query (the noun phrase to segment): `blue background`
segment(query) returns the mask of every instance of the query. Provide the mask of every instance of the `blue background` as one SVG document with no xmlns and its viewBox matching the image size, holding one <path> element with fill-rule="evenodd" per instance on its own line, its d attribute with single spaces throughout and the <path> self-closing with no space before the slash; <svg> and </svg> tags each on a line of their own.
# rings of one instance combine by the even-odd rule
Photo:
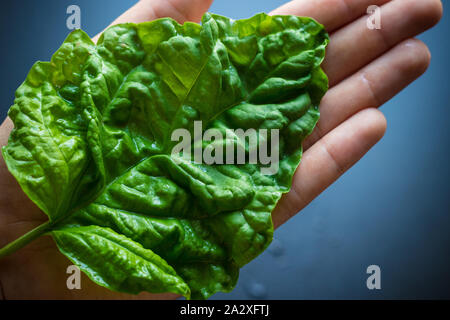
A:
<svg viewBox="0 0 450 320">
<path fill-rule="evenodd" d="M 274 241 L 266 252 L 242 269 L 237 288 L 230 294 L 217 294 L 212 298 L 225 299 L 260 298 L 280 299 L 441 298 L 450 298 L 450 230 L 449 153 L 450 87 L 449 82 L 450 18 L 446 14 L 440 24 L 420 37 L 430 47 L 433 57 L 431 66 L 425 75 L 381 108 L 389 121 L 386 136 L 361 161 L 299 214 L 276 231 Z M 81 27 L 92 37 L 135 2 L 131 0 L 112 1 L 108 0 L 32 1 L 2 1 L 0 63 L 2 64 L 0 82 L 0 119 L 4 118 L 9 107 L 13 102 L 14 92 L 26 76 L 29 69 L 36 60 L 48 61 L 70 31 L 66 27 L 66 8 L 73 3 L 81 6 Z M 245 18 L 262 11 L 268 12 L 285 1 L 281 0 L 216 0 L 210 11 L 236 18 Z M 368 290 L 366 286 L 366 267 L 372 264 L 381 266 L 381 290 Z M 450 9 L 448 4 L 444 4 L 444 9 Z"/>
</svg>

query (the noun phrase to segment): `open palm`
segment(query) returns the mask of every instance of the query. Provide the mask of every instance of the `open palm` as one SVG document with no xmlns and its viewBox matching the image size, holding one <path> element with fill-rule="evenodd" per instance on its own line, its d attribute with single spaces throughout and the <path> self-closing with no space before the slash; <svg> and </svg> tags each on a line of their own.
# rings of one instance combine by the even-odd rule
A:
<svg viewBox="0 0 450 320">
<path fill-rule="evenodd" d="M 282 198 L 273 213 L 274 225 L 279 226 L 304 207 L 363 156 L 385 134 L 386 120 L 378 108 L 423 73 L 429 65 L 430 53 L 423 43 L 413 37 L 436 24 L 442 16 L 442 6 L 440 0 L 294 0 L 273 11 L 272 14 L 289 14 L 313 17 L 325 26 L 332 37 L 323 67 L 329 78 L 330 89 L 320 104 L 321 118 L 313 133 L 305 142 L 302 162 L 295 174 L 291 191 Z M 86 277 L 82 278 L 82 290 L 68 290 L 66 284 L 66 267 L 71 264 L 58 250 L 50 237 L 43 237 L 0 261 L 0 295 L 9 299 L 24 298 L 88 298 L 173 298 L 172 294 L 155 294 L 142 293 L 136 296 L 115 293 L 96 285 Z M 27 198 L 9 172 L 1 158 L 0 163 L 0 248 L 44 221 L 48 218 Z M 168 16 L 180 21 L 199 21 L 213 0 L 142 0 L 117 19 L 114 23 L 146 21 Z M 381 6 L 381 29 L 370 30 L 366 24 L 366 10 L 369 5 Z M 13 124 L 8 118 L 0 127 L 0 145 L 5 145 Z"/>
</svg>

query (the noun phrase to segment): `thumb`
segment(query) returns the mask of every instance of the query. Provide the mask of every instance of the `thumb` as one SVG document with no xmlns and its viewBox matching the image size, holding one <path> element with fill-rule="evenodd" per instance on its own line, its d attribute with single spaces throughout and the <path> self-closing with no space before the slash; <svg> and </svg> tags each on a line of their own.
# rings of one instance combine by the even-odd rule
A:
<svg viewBox="0 0 450 320">
<path fill-rule="evenodd" d="M 165 17 L 171 17 L 176 20 L 180 23 L 187 21 L 200 22 L 202 16 L 209 8 L 213 1 L 214 0 L 142 0 L 139 2 L 145 3 L 149 6 L 153 6 L 156 18 Z"/>
<path fill-rule="evenodd" d="M 155 19 L 165 17 L 170 17 L 181 23 L 188 21 L 199 22 L 202 16 L 209 8 L 213 0 L 141 0 L 117 18 L 109 25 L 111 25 L 130 22 L 137 23 L 154 20 Z M 99 35 L 97 35 L 93 38 L 93 42 L 97 42 Z"/>
</svg>

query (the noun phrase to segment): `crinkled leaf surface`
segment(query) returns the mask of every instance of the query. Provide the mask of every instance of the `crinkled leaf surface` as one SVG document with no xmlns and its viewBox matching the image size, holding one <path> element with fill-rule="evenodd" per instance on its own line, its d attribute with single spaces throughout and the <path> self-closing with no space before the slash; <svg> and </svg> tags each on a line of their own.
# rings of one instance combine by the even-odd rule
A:
<svg viewBox="0 0 450 320">
<path fill-rule="evenodd" d="M 328 36 L 321 25 L 309 18 L 260 14 L 249 19 L 236 21 L 209 13 L 204 15 L 201 25 L 189 22 L 181 25 L 169 18 L 138 24 L 122 24 L 107 28 L 96 46 L 82 30 L 73 31 L 49 62 L 37 62 L 19 89 L 9 115 L 16 126 L 2 152 L 8 167 L 28 196 L 50 217 L 50 230 L 61 252 L 74 262 L 95 282 L 111 289 L 128 293 L 169 291 L 193 298 L 206 298 L 218 291 L 230 291 L 235 286 L 240 268 L 260 254 L 271 242 L 273 231 L 271 213 L 281 195 L 289 190 L 293 174 L 300 161 L 303 140 L 312 130 L 319 117 L 318 105 L 327 88 L 327 77 L 320 68 L 328 41 Z M 273 175 L 261 174 L 262 164 L 223 164 L 207 165 L 170 155 L 175 142 L 170 140 L 172 132 L 180 127 L 192 133 L 194 121 L 202 121 L 204 129 L 215 128 L 223 132 L 232 129 L 279 129 L 279 170 Z M 247 142 L 233 136 L 232 142 L 248 150 Z"/>
</svg>

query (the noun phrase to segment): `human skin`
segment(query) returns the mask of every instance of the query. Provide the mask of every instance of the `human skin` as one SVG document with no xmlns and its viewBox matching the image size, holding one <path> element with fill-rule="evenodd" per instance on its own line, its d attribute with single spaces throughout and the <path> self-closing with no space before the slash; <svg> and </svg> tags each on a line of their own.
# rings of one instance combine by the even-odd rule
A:
<svg viewBox="0 0 450 320">
<path fill-rule="evenodd" d="M 431 55 L 426 45 L 414 37 L 436 24 L 442 16 L 442 5 L 440 0 L 294 0 L 276 9 L 270 14 L 289 14 L 313 17 L 325 26 L 331 37 L 323 67 L 329 78 L 330 88 L 320 104 L 321 117 L 311 136 L 305 141 L 302 161 L 294 176 L 291 191 L 282 197 L 272 215 L 276 228 L 302 209 L 353 165 L 381 139 L 386 129 L 386 120 L 378 108 L 425 72 L 430 62 Z M 67 277 L 66 270 L 72 263 L 59 252 L 50 236 L 43 236 L 16 252 L 0 260 L 0 298 L 15 299 L 163 299 L 176 298 L 175 294 L 155 294 L 143 293 L 136 295 L 116 293 L 95 284 L 83 275 L 81 280 L 82 290 L 68 290 L 66 284 Z M 0 156 L 0 248 L 49 219 L 28 198 L 8 171 L 4 162 Z M 169 16 L 181 23 L 185 21 L 198 22 L 213 0 L 141 0 L 112 23 L 141 22 Z M 381 5 L 382 29 L 371 30 L 366 27 L 366 10 L 369 5 Z M 6 145 L 9 134 L 14 126 L 8 117 L 0 127 L 0 146 Z"/>
</svg>

